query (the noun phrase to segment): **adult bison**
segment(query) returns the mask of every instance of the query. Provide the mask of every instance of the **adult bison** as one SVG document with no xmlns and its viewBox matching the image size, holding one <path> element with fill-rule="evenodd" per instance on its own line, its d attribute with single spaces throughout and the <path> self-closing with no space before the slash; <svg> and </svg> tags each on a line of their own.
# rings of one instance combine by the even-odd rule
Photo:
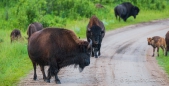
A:
<svg viewBox="0 0 169 86">
<path fill-rule="evenodd" d="M 61 68 L 70 65 L 79 65 L 80 72 L 87 66 L 90 64 L 90 55 L 92 43 L 92 41 L 89 42 L 81 40 L 78 38 L 77 37 L 73 31 L 65 29 L 59 28 L 47 28 L 36 32 L 29 38 L 28 43 L 28 54 L 33 64 L 34 70 L 34 74 L 33 79 L 36 80 L 37 78 L 36 69 L 36 65 L 38 64 L 40 65 L 43 76 L 43 79 L 47 81 L 48 82 L 50 82 L 51 76 L 55 76 L 55 79 L 56 83 L 60 84 L 60 81 L 57 74 Z M 47 78 L 44 71 L 44 67 L 45 65 L 49 65 L 48 73 L 48 77 Z"/>
<path fill-rule="evenodd" d="M 166 45 L 167 47 L 166 46 L 166 51 L 165 55 L 167 56 L 167 52 L 169 51 L 169 31 L 168 31 L 165 36 Z"/>
<path fill-rule="evenodd" d="M 98 54 L 100 57 L 101 52 L 100 54 L 101 43 L 103 38 L 105 34 L 105 28 L 103 22 L 100 21 L 96 16 L 92 16 L 90 19 L 89 24 L 88 22 L 86 33 L 87 41 L 90 42 L 89 38 L 90 40 L 91 38 L 93 43 L 92 44 L 92 56 L 95 56 L 95 58 L 98 58 Z"/>
<path fill-rule="evenodd" d="M 29 25 L 27 30 L 28 40 L 30 36 L 35 32 L 43 29 L 43 25 L 41 23 L 35 22 L 30 24 Z"/>
<path fill-rule="evenodd" d="M 119 17 L 119 22 L 121 17 L 124 21 L 126 21 L 128 17 L 133 16 L 135 19 L 137 14 L 138 16 L 139 11 L 140 11 L 138 7 L 137 6 L 133 6 L 130 2 L 125 2 L 115 7 L 114 10 L 115 16 L 117 20 L 118 15 Z"/>
<path fill-rule="evenodd" d="M 15 40 L 19 40 L 21 38 L 21 34 L 20 30 L 16 29 L 14 29 L 11 33 L 10 35 L 11 43 Z"/>
</svg>

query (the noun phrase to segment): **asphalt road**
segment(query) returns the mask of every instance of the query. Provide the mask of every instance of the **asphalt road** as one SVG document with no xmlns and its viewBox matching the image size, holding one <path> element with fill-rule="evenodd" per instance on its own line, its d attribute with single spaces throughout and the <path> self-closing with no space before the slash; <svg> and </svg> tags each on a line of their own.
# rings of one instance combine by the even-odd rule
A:
<svg viewBox="0 0 169 86">
<path fill-rule="evenodd" d="M 58 75 L 60 80 L 62 84 L 59 85 L 63 86 L 169 86 L 169 81 L 167 76 L 160 66 L 158 66 L 156 59 L 156 57 L 151 57 L 152 53 L 152 47 L 147 45 L 147 39 L 148 37 L 157 36 L 165 37 L 165 35 L 169 29 L 169 19 L 165 19 L 167 20 L 162 20 L 154 21 L 147 23 L 142 23 L 125 27 L 115 30 L 111 31 L 107 31 L 102 43 L 101 50 L 101 56 L 98 58 L 91 57 L 91 64 L 84 69 L 80 74 L 78 68 L 74 68 L 74 66 L 69 66 L 62 69 L 61 70 Z M 43 81 L 42 74 L 39 68 L 38 69 L 38 74 L 37 72 L 38 80 L 36 81 L 33 80 L 33 70 L 25 77 L 21 79 L 21 82 L 17 85 L 22 86 L 48 86 L 57 85 L 54 81 L 54 77 L 52 77 L 51 83 L 47 83 Z"/>
</svg>

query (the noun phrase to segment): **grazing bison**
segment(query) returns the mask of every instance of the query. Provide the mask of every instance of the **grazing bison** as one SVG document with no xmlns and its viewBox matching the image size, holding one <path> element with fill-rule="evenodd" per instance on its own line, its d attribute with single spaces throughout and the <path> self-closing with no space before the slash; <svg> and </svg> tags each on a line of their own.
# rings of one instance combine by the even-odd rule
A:
<svg viewBox="0 0 169 86">
<path fill-rule="evenodd" d="M 20 30 L 16 29 L 15 29 L 11 32 L 10 36 L 11 40 L 11 44 L 14 40 L 19 40 L 21 38 L 21 34 Z"/>
<path fill-rule="evenodd" d="M 126 21 L 128 17 L 133 16 L 135 19 L 137 14 L 138 16 L 139 10 L 140 9 L 136 6 L 134 6 L 129 2 L 125 2 L 115 7 L 114 10 L 115 16 L 117 20 L 117 16 L 119 16 L 119 22 L 121 17 L 124 21 Z"/>
<path fill-rule="evenodd" d="M 150 44 L 153 48 L 153 53 L 152 57 L 154 57 L 155 48 L 157 48 L 158 55 L 159 57 L 159 47 L 161 47 L 164 53 L 165 50 L 166 52 L 166 43 L 164 38 L 157 36 L 155 36 L 151 38 L 147 38 L 148 44 L 149 46 Z"/>
<path fill-rule="evenodd" d="M 169 31 L 168 31 L 165 36 L 166 46 L 167 46 L 166 49 L 166 54 L 165 54 L 167 57 L 167 53 L 169 50 Z"/>
<path fill-rule="evenodd" d="M 100 54 L 101 43 L 103 38 L 105 34 L 105 28 L 103 22 L 100 21 L 96 16 L 92 16 L 90 19 L 89 24 L 88 22 L 86 33 L 87 41 L 90 42 L 89 38 L 90 40 L 91 38 L 93 43 L 92 44 L 92 56 L 95 56 L 95 58 L 98 58 L 98 54 L 100 57 L 101 52 Z"/>
<path fill-rule="evenodd" d="M 30 36 L 35 32 L 43 29 L 43 25 L 40 23 L 35 22 L 30 24 L 29 25 L 27 30 L 28 40 Z"/>
<path fill-rule="evenodd" d="M 92 41 L 89 42 L 81 40 L 77 37 L 73 31 L 59 28 L 47 28 L 36 32 L 29 38 L 28 43 L 28 51 L 29 57 L 31 60 L 33 64 L 34 70 L 34 75 L 33 79 L 35 80 L 37 79 L 36 70 L 36 65 L 38 64 L 40 65 L 43 76 L 43 79 L 47 81 L 48 82 L 50 82 L 51 76 L 55 76 L 55 79 L 56 83 L 60 84 L 60 81 L 57 74 L 58 74 L 59 70 L 64 67 L 70 65 L 79 65 L 80 72 L 87 66 L 90 64 L 90 55 L 92 43 Z M 48 77 L 47 78 L 44 71 L 44 67 L 45 65 L 49 65 L 48 73 Z"/>
</svg>

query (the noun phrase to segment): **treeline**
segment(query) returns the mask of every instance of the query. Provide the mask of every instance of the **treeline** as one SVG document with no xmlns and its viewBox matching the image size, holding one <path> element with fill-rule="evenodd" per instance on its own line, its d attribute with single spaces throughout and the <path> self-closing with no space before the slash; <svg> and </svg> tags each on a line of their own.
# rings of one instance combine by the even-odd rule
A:
<svg viewBox="0 0 169 86">
<path fill-rule="evenodd" d="M 88 18 L 92 16 L 90 15 L 95 15 L 108 17 L 107 14 L 111 11 L 113 10 L 116 5 L 126 1 L 128 1 L 132 3 L 142 9 L 146 10 L 162 10 L 166 8 L 169 1 L 165 0 L 0 0 L 0 6 L 2 6 L 0 9 L 1 12 L 0 17 L 1 17 L 0 24 L 0 28 L 7 29 L 19 28 L 20 29 L 24 31 L 27 29 L 28 24 L 29 24 L 35 21 L 40 22 L 46 27 L 50 26 L 54 26 L 63 27 L 66 25 L 66 21 L 69 20 L 69 21 L 74 20 L 78 20 L 84 18 Z M 99 4 L 103 5 L 103 8 L 96 8 L 96 4 Z M 113 13 L 112 16 L 114 15 Z"/>
</svg>

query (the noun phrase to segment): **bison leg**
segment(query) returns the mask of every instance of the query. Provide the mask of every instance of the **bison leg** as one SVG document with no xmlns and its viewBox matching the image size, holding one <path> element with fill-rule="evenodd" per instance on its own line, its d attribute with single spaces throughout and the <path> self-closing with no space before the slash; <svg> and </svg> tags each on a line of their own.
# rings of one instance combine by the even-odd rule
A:
<svg viewBox="0 0 169 86">
<path fill-rule="evenodd" d="M 99 53 L 98 51 L 98 56 L 100 56 L 101 55 L 100 50 L 101 44 L 99 44 L 98 49 Z"/>
<path fill-rule="evenodd" d="M 155 48 L 153 46 L 153 53 L 152 57 L 154 57 Z"/>
<path fill-rule="evenodd" d="M 50 82 L 51 76 L 55 76 L 55 81 L 58 85 L 59 84 L 61 83 L 57 75 L 59 71 L 59 68 L 57 67 L 59 67 L 55 58 L 56 57 L 51 57 L 50 61 L 50 65 L 48 71 L 48 75 L 47 82 L 51 83 Z"/>
<path fill-rule="evenodd" d="M 41 65 L 40 67 L 42 72 L 44 81 L 47 79 L 46 76 L 44 69 L 44 66 Z"/>
<path fill-rule="evenodd" d="M 167 56 L 168 49 L 166 48 L 165 56 Z"/>
<path fill-rule="evenodd" d="M 157 47 L 157 48 L 158 58 L 159 56 L 159 47 Z"/>
<path fill-rule="evenodd" d="M 94 57 L 94 49 L 92 47 L 92 57 Z"/>
<path fill-rule="evenodd" d="M 61 84 L 60 80 L 59 79 L 57 73 L 55 76 L 55 80 L 56 84 Z M 58 70 L 58 72 L 59 72 L 59 71 Z"/>
<path fill-rule="evenodd" d="M 34 74 L 33 79 L 36 80 L 37 79 L 36 68 L 36 63 L 32 62 L 33 64 L 34 70 Z"/>
</svg>

